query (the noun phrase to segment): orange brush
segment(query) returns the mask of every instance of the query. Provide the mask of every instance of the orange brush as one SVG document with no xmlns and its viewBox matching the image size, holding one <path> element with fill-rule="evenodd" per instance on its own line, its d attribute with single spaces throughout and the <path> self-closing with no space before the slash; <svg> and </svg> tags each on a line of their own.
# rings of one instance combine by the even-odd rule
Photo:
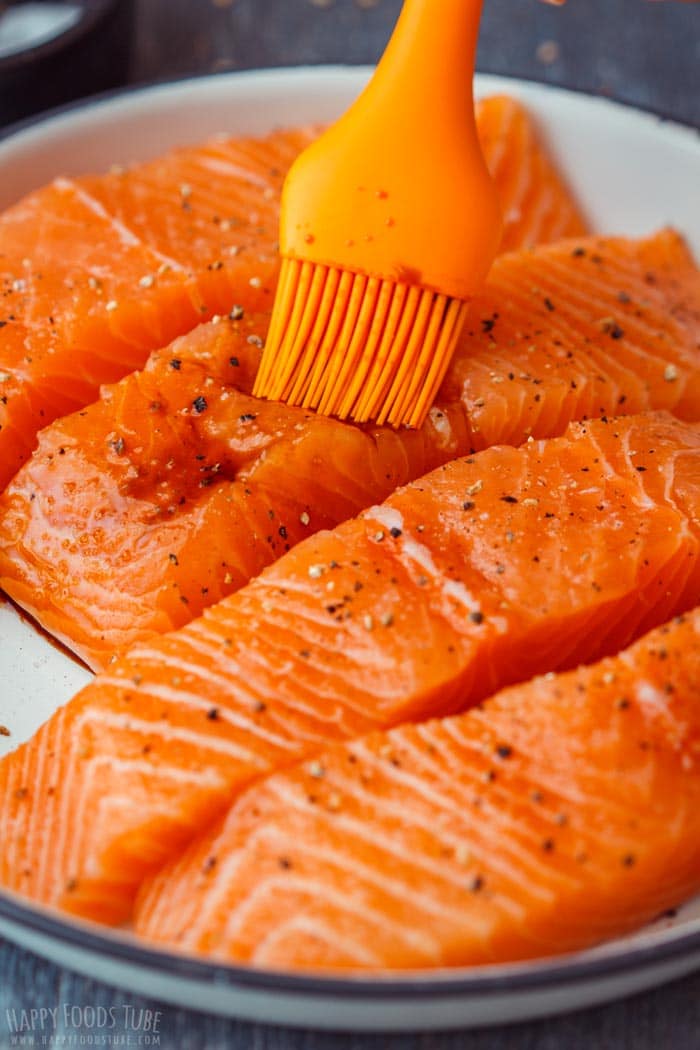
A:
<svg viewBox="0 0 700 1050">
<path fill-rule="evenodd" d="M 283 195 L 280 243 L 283 264 L 272 319 L 254 394 L 344 418 L 420 427 L 437 393 L 464 324 L 469 301 L 479 289 L 497 251 L 501 229 L 499 203 L 480 150 L 475 123 L 472 84 L 482 0 L 406 0 L 396 30 L 370 84 L 344 117 L 299 158 L 288 176 Z"/>
</svg>

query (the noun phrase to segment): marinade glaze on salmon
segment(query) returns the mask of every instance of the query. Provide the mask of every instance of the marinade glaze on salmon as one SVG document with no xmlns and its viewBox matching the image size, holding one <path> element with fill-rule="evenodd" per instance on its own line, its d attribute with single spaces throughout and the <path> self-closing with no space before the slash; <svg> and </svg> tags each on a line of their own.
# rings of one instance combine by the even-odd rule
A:
<svg viewBox="0 0 700 1050">
<path fill-rule="evenodd" d="M 149 353 L 213 315 L 228 315 L 235 305 L 262 311 L 271 307 L 278 271 L 277 239 L 280 189 L 289 165 L 314 136 L 311 128 L 277 132 L 265 138 L 219 139 L 199 147 L 177 150 L 157 160 L 100 176 L 57 180 L 0 214 L 0 490 L 4 487 L 34 449 L 37 431 L 59 417 L 95 400 L 101 384 L 113 382 L 144 364 Z M 480 102 L 476 117 L 508 220 L 504 245 L 514 247 L 583 232 L 585 225 L 523 109 L 510 99 L 500 97 Z"/>
<path fill-rule="evenodd" d="M 559 676 L 550 675 L 500 693 L 469 714 L 402 727 L 329 749 L 312 761 L 262 781 L 236 802 L 227 819 L 158 876 L 139 901 L 136 931 L 152 940 L 226 960 L 281 969 L 390 969 L 499 963 L 581 949 L 638 928 L 700 890 L 700 610 L 655 631 L 617 657 Z"/>
<path fill-rule="evenodd" d="M 37 431 L 57 417 L 95 400 L 101 383 L 112 382 L 144 364 L 149 352 L 217 313 L 228 313 L 241 298 L 249 308 L 267 309 L 272 303 L 278 270 L 275 246 L 279 216 L 279 196 L 285 172 L 301 149 L 312 140 L 312 132 L 304 129 L 273 134 L 266 139 L 221 140 L 195 149 L 181 150 L 124 172 L 79 179 L 60 178 L 11 207 L 0 218 L 0 489 L 4 486 L 33 450 Z"/>
<path fill-rule="evenodd" d="M 181 630 L 133 649 L 64 707 L 26 744 L 0 763 L 0 882 L 37 900 L 110 923 L 128 919 L 139 884 L 217 819 L 240 790 L 259 777 L 312 755 L 332 743 L 407 721 L 443 716 L 468 707 L 502 687 L 545 670 L 566 669 L 617 651 L 642 632 L 697 604 L 700 596 L 700 429 L 661 413 L 572 425 L 561 439 L 491 449 L 453 461 L 346 524 L 303 541 L 248 585 Z"/>
<path fill-rule="evenodd" d="M 152 357 L 146 369 L 103 391 L 100 401 L 44 430 L 37 452 L 0 498 L 0 586 L 46 628 L 98 669 L 135 642 L 181 626 L 247 581 L 300 540 L 386 498 L 392 490 L 452 458 L 486 446 L 560 434 L 570 420 L 663 407 L 688 420 L 700 420 L 700 275 L 681 239 L 669 230 L 647 240 L 583 239 L 499 257 L 483 294 L 473 304 L 471 323 L 427 423 L 420 432 L 357 427 L 249 396 L 268 318 L 254 313 L 200 328 Z"/>
</svg>

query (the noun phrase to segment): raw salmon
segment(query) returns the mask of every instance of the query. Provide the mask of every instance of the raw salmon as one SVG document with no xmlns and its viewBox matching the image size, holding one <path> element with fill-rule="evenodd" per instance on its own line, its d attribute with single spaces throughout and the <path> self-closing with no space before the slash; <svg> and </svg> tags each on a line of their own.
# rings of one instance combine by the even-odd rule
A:
<svg viewBox="0 0 700 1050">
<path fill-rule="evenodd" d="M 56 418 L 94 400 L 102 383 L 109 383 L 144 365 L 149 353 L 213 315 L 227 314 L 235 304 L 256 311 L 271 306 L 278 269 L 276 244 L 280 187 L 290 163 L 315 134 L 310 128 L 278 132 L 263 139 L 219 139 L 200 147 L 177 150 L 155 161 L 100 176 L 58 180 L 0 215 L 0 491 L 34 449 L 37 431 Z M 479 103 L 478 122 L 510 222 L 506 239 L 509 246 L 580 231 L 583 222 L 570 219 L 574 207 L 556 169 L 543 150 L 522 106 L 501 97 Z"/>
<path fill-rule="evenodd" d="M 335 525 L 389 494 L 394 488 L 444 462 L 450 448 L 433 422 L 419 432 L 364 430 L 276 402 L 258 401 L 247 394 L 260 356 L 255 333 L 265 332 L 256 314 L 242 320 L 198 329 L 151 359 L 148 368 L 105 390 L 99 402 L 56 423 L 40 435 L 40 449 L 10 485 L 1 504 L 7 509 L 0 528 L 1 587 L 95 669 L 106 666 L 116 651 L 188 623 L 208 606 L 236 590 L 307 535 Z"/>
<path fill-rule="evenodd" d="M 181 630 L 135 648 L 55 715 L 34 737 L 0 764 L 0 883 L 46 903 L 110 923 L 128 919 L 139 884 L 220 816 L 235 794 L 257 777 L 310 756 L 328 744 L 408 721 L 451 714 L 532 673 L 567 668 L 616 651 L 651 627 L 697 604 L 700 596 L 700 429 L 662 413 L 573 425 L 562 438 L 512 448 L 502 446 L 451 462 L 355 519 L 303 541 L 251 583 Z"/>
<path fill-rule="evenodd" d="M 203 327 L 151 358 L 148 368 L 105 390 L 100 401 L 43 431 L 36 456 L 20 471 L 0 501 L 0 587 L 95 669 L 138 640 L 179 627 L 249 580 L 294 543 L 321 528 L 332 527 L 439 464 L 484 446 L 560 434 L 571 419 L 665 407 L 685 419 L 700 420 L 700 276 L 678 235 L 666 231 L 647 241 L 584 239 L 499 258 L 483 295 L 474 304 L 472 325 L 456 355 L 437 404 L 421 432 L 362 429 L 249 396 L 268 317 L 254 314 Z"/>
<path fill-rule="evenodd" d="M 552 159 L 531 116 L 523 105 L 508 96 L 492 96 L 477 106 L 479 136 L 486 161 L 500 193 L 505 222 L 500 251 L 504 252 L 570 237 L 585 235 L 588 226 L 571 192 L 552 165 Z"/>
<path fill-rule="evenodd" d="M 581 949 L 635 929 L 700 890 L 700 609 L 652 633 L 616 658 L 560 676 L 549 675 L 503 692 L 469 714 L 393 730 L 330 749 L 313 761 L 255 785 L 236 803 L 225 822 L 156 878 L 139 903 L 137 930 L 148 938 L 226 960 L 282 969 L 391 969 L 499 963 Z"/>
<path fill-rule="evenodd" d="M 60 179 L 29 196 L 0 216 L 0 286 L 2 293 L 0 320 L 0 489 L 4 486 L 34 445 L 36 432 L 57 416 L 94 400 L 101 383 L 110 382 L 143 365 L 150 351 L 216 313 L 227 313 L 241 298 L 249 308 L 265 309 L 272 303 L 278 267 L 276 244 L 280 188 L 288 166 L 313 136 L 309 128 L 276 133 L 265 139 L 224 140 L 196 149 L 183 150 L 124 172 L 80 179 Z"/>
</svg>

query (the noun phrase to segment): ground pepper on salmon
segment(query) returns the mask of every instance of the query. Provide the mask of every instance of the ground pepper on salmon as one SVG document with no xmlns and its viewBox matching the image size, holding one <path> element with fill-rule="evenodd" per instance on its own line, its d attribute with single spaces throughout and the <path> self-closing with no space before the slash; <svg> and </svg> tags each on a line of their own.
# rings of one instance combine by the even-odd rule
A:
<svg viewBox="0 0 700 1050">
<path fill-rule="evenodd" d="M 95 400 L 101 384 L 111 383 L 145 364 L 148 354 L 212 316 L 225 316 L 241 307 L 259 311 L 271 307 L 278 271 L 277 239 L 281 185 L 291 163 L 316 132 L 303 128 L 277 132 L 263 138 L 217 139 L 202 146 L 177 150 L 157 160 L 98 176 L 57 180 L 0 214 L 0 491 L 31 454 L 39 430 L 54 420 Z M 585 232 L 585 223 L 523 108 L 510 98 L 498 97 L 478 103 L 477 122 L 508 220 L 505 247 L 521 246 Z"/>
<path fill-rule="evenodd" d="M 445 715 L 467 708 L 505 685 L 543 671 L 564 669 L 617 651 L 646 630 L 697 604 L 700 593 L 700 428 L 661 413 L 575 424 L 559 439 L 491 449 L 450 462 L 347 523 L 300 543 L 252 582 L 179 631 L 136 647 L 63 708 L 29 742 L 0 763 L 0 884 L 71 912 L 113 923 L 129 918 L 140 883 L 216 820 L 244 787 L 272 771 L 315 756 L 330 744 L 398 724 Z"/>
<path fill-rule="evenodd" d="M 278 269 L 276 242 L 281 187 L 286 170 L 315 133 L 310 128 L 275 133 L 263 139 L 218 140 L 194 149 L 177 150 L 160 159 L 117 172 L 74 179 L 60 178 L 0 214 L 0 317 L 8 321 L 0 334 L 0 484 L 3 488 L 34 447 L 36 431 L 53 420 L 94 400 L 102 383 L 112 382 L 144 364 L 149 352 L 216 314 L 227 313 L 242 297 L 249 308 L 264 309 L 272 302 Z"/>
<path fill-rule="evenodd" d="M 386 498 L 394 488 L 471 449 L 558 435 L 572 419 L 665 408 L 686 419 L 700 420 L 700 274 L 680 237 L 670 230 L 644 240 L 589 238 L 499 257 L 483 293 L 473 302 L 471 322 L 426 425 L 418 432 L 354 427 L 298 409 L 249 397 L 268 317 L 249 311 L 201 328 L 152 357 L 146 369 L 103 391 L 100 401 L 44 430 L 36 453 L 0 498 L 0 586 L 52 633 L 98 669 L 133 643 L 181 626 L 249 580 L 298 541 Z"/>
<path fill-rule="evenodd" d="M 314 761 L 273 776 L 248 790 L 219 824 L 143 888 L 138 904 L 136 931 L 151 941 L 225 961 L 279 969 L 370 970 L 493 964 L 581 949 L 637 929 L 700 890 L 700 609 L 651 633 L 628 650 L 597 665 L 539 679 L 498 694 L 470 713 L 448 719 L 401 727 L 328 749 Z"/>
</svg>

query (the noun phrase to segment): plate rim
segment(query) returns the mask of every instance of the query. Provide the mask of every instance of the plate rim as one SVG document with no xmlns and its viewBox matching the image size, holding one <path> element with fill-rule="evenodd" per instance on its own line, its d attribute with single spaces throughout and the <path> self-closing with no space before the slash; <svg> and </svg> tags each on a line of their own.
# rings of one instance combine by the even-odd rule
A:
<svg viewBox="0 0 700 1050">
<path fill-rule="evenodd" d="M 688 927 L 648 932 L 645 943 L 601 947 L 595 949 L 514 963 L 476 967 L 367 974 L 337 975 L 312 972 L 293 973 L 231 964 L 141 944 L 124 933 L 78 919 L 71 920 L 0 887 L 0 920 L 49 938 L 52 942 L 173 978 L 215 985 L 224 988 L 299 996 L 339 996 L 347 1000 L 452 999 L 456 997 L 487 996 L 541 991 L 657 968 L 700 952 L 700 919 L 689 920 Z M 297 79 L 343 74 L 361 77 L 370 73 L 370 65 L 325 64 L 321 65 L 281 66 L 165 78 L 103 92 L 87 98 L 63 104 L 0 129 L 0 148 L 43 125 L 84 111 L 188 84 L 227 78 L 234 80 L 267 78 L 280 75 Z M 478 72 L 481 78 L 502 80 L 557 96 L 568 95 L 658 121 L 666 129 L 676 129 L 686 138 L 700 135 L 700 126 L 676 119 L 650 107 L 642 107 L 574 87 L 483 70 Z"/>
<path fill-rule="evenodd" d="M 700 951 L 700 919 L 691 920 L 693 929 L 669 935 L 667 930 L 648 933 L 649 943 L 609 949 L 602 945 L 594 957 L 591 950 L 513 963 L 434 970 L 415 970 L 337 975 L 311 971 L 298 973 L 231 964 L 142 944 L 125 933 L 77 918 L 70 921 L 55 911 L 26 901 L 13 892 L 0 889 L 0 919 L 47 938 L 54 943 L 102 957 L 165 977 L 231 989 L 307 997 L 311 995 L 339 996 L 346 1000 L 399 1001 L 406 998 L 434 999 L 543 992 L 593 980 L 600 980 L 663 967 Z"/>
<path fill-rule="evenodd" d="M 313 64 L 268 66 L 237 70 L 224 70 L 207 73 L 190 73 L 174 77 L 153 78 L 96 93 L 92 95 L 58 105 L 0 127 L 0 145 L 13 138 L 33 129 L 37 126 L 86 109 L 107 105 L 111 102 L 172 87 L 230 78 L 235 80 L 265 76 L 283 75 L 304 78 L 310 75 L 322 77 L 333 73 L 368 75 L 373 67 L 366 64 L 323 63 Z M 568 83 L 555 83 L 542 79 L 522 77 L 513 73 L 476 68 L 476 86 L 481 78 L 499 79 L 525 86 L 532 86 L 557 95 L 569 94 L 577 98 L 595 102 L 615 109 L 619 108 L 657 120 L 662 125 L 700 136 L 700 116 L 697 124 L 678 117 L 664 109 L 615 98 L 599 92 L 592 92 Z"/>
</svg>

